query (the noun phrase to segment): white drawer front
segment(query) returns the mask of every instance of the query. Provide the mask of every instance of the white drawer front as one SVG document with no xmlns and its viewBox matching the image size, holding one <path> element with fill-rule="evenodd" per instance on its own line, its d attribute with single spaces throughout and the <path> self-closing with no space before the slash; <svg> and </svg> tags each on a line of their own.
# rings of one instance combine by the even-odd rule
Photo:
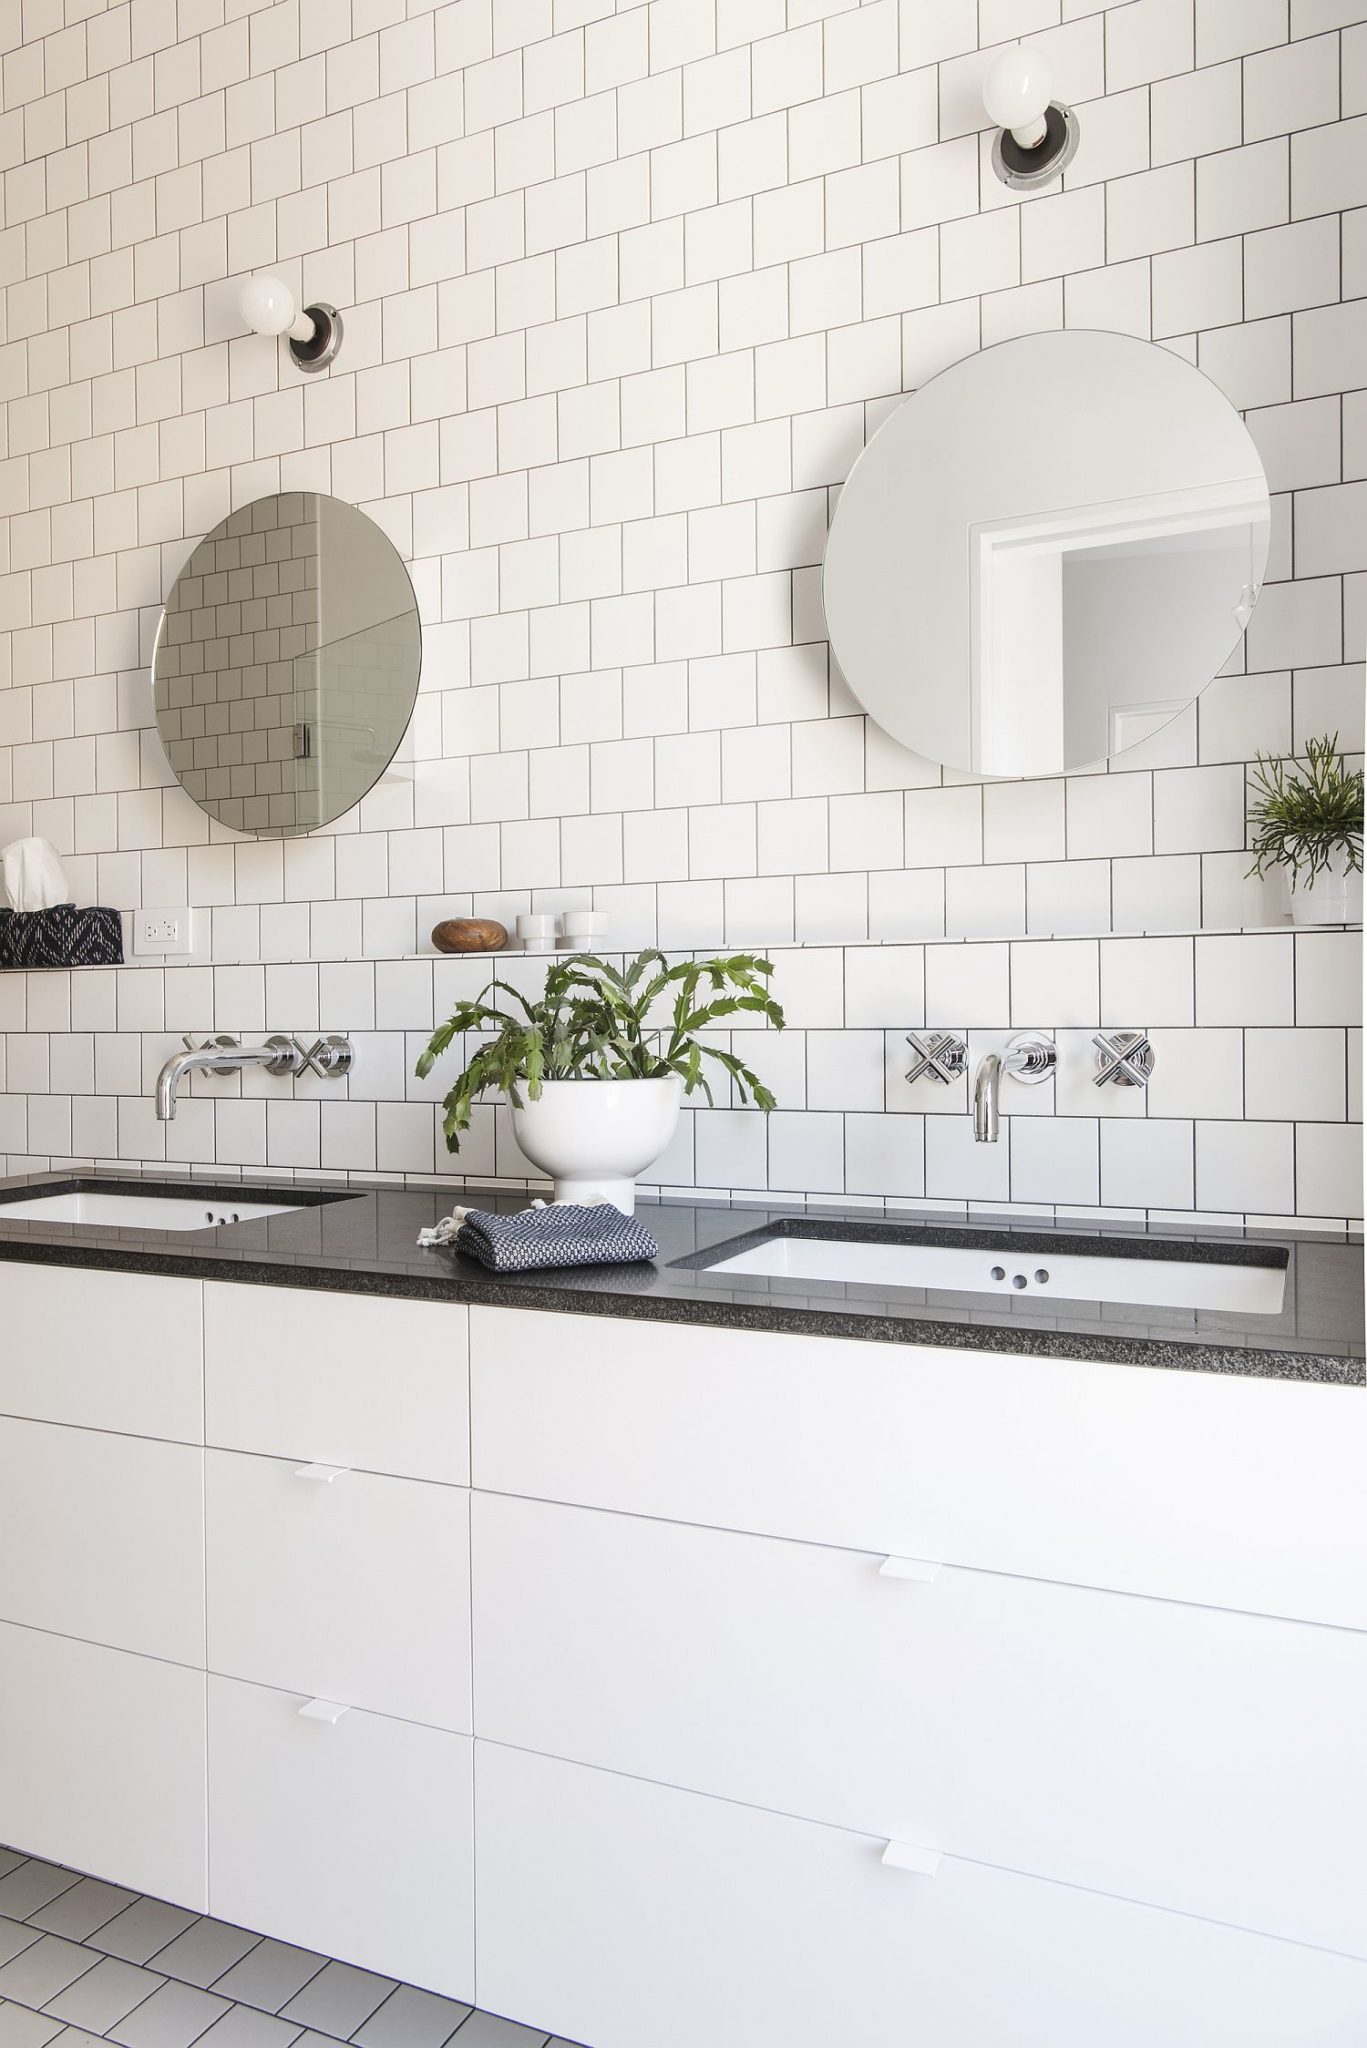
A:
<svg viewBox="0 0 1367 2048">
<path fill-rule="evenodd" d="M 0 1840 L 19 1849 L 202 1912 L 207 1908 L 205 1814 L 205 1679 L 202 1672 L 0 1622 Z"/>
<path fill-rule="evenodd" d="M 471 1310 L 474 1483 L 481 1488 L 1336 1624 L 1367 1627 L 1367 1551 L 1361 1541 L 1362 1470 L 1367 1469 L 1367 1395 L 1351 1388 L 1036 1358 L 478 1308 Z"/>
<path fill-rule="evenodd" d="M 470 1738 L 352 1710 L 336 1721 L 301 1716 L 304 1698 L 212 1677 L 209 1682 L 210 1903 L 213 1914 L 331 1956 L 468 2001 L 473 1997 L 472 1746 Z"/>
<path fill-rule="evenodd" d="M 461 1484 L 469 1481 L 467 1311 L 459 1306 L 286 1289 L 210 1283 L 205 1286 L 205 1408 L 207 1441 L 215 1446 Z"/>
<path fill-rule="evenodd" d="M 201 1286 L 197 1281 L 0 1262 L 0 1318 L 5 1332 L 0 1354 L 0 1413 L 195 1443 L 202 1442 Z"/>
<path fill-rule="evenodd" d="M 476 1743 L 478 1999 L 484 2007 L 599 2048 L 875 2048 L 1212 2048 L 1216 2040 L 1243 2048 L 1353 2048 L 1367 2030 L 1367 1966 L 1338 1956 L 946 1857 L 932 1877 L 883 1866 L 883 1841 L 482 1743 Z"/>
<path fill-rule="evenodd" d="M 207 1591 L 209 1668 L 228 1675 L 327 1697 L 346 1704 L 469 1732 L 471 1725 L 469 1621 L 469 1493 L 456 1487 L 213 1451 L 207 1453 Z"/>
<path fill-rule="evenodd" d="M 945 1567 L 927 1581 L 881 1574 L 883 1558 L 477 1493 L 473 1503 L 477 1733 L 497 1741 L 737 1800 L 1367 1956 L 1367 1850 L 1360 1821 L 1367 1808 L 1367 1635 Z"/>
<path fill-rule="evenodd" d="M 0 1418 L 0 1618 L 197 1666 L 204 1666 L 203 1521 L 203 1452 L 184 1445 Z"/>
</svg>

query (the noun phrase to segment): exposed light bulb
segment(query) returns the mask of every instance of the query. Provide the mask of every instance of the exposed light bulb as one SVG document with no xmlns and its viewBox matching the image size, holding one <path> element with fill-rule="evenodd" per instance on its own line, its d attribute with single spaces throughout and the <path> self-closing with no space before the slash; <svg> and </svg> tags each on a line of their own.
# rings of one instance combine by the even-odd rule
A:
<svg viewBox="0 0 1367 2048">
<path fill-rule="evenodd" d="M 1039 52 L 1015 44 L 1002 51 L 986 73 L 983 89 L 983 103 L 990 119 L 1000 129 L 1009 130 L 1017 144 L 1023 149 L 1035 149 L 1046 139 L 1047 127 L 1044 116 L 1052 98 L 1052 78 L 1049 65 Z"/>
<path fill-rule="evenodd" d="M 246 280 L 241 289 L 238 302 L 242 318 L 253 331 L 268 336 L 288 334 L 293 341 L 307 342 L 313 339 L 316 325 L 310 315 L 298 312 L 294 294 L 281 279 L 267 275 L 254 275 Z"/>
</svg>

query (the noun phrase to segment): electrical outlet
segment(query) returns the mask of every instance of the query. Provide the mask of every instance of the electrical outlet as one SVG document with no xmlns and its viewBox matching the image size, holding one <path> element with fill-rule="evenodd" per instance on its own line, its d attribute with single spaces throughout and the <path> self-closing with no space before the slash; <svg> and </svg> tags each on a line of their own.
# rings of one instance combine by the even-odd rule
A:
<svg viewBox="0 0 1367 2048">
<path fill-rule="evenodd" d="M 190 954 L 193 943 L 193 911 L 187 908 L 137 910 L 134 917 L 134 948 L 136 953 L 154 953 L 166 955 Z"/>
</svg>

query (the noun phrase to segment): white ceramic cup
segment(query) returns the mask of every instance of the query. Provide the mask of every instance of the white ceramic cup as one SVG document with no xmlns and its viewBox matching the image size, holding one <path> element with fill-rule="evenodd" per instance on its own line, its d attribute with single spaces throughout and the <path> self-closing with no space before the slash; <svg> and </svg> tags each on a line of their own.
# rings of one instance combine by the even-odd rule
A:
<svg viewBox="0 0 1367 2048">
<path fill-rule="evenodd" d="M 518 940 L 526 952 L 549 952 L 554 950 L 557 938 L 559 921 L 556 916 L 548 914 L 519 914 L 516 922 Z"/>
</svg>

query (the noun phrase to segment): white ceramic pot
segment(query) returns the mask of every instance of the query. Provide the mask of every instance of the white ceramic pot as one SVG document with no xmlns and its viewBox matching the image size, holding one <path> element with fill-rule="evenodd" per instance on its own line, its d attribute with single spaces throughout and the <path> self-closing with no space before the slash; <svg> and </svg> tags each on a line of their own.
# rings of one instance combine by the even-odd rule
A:
<svg viewBox="0 0 1367 2048">
<path fill-rule="evenodd" d="M 1319 872 L 1312 881 L 1298 884 L 1298 877 L 1290 875 L 1289 901 L 1292 923 L 1298 925 L 1324 925 L 1348 922 L 1347 884 L 1350 871 L 1346 851 L 1332 855 L 1327 868 Z"/>
<path fill-rule="evenodd" d="M 635 1210 L 635 1178 L 658 1158 L 671 1141 L 678 1119 L 682 1089 L 681 1078 L 672 1075 L 656 1079 L 546 1081 L 538 1098 L 512 1110 L 515 1139 L 529 1161 L 553 1177 L 556 1201 L 581 1202 L 602 1196 L 630 1216 Z"/>
</svg>

